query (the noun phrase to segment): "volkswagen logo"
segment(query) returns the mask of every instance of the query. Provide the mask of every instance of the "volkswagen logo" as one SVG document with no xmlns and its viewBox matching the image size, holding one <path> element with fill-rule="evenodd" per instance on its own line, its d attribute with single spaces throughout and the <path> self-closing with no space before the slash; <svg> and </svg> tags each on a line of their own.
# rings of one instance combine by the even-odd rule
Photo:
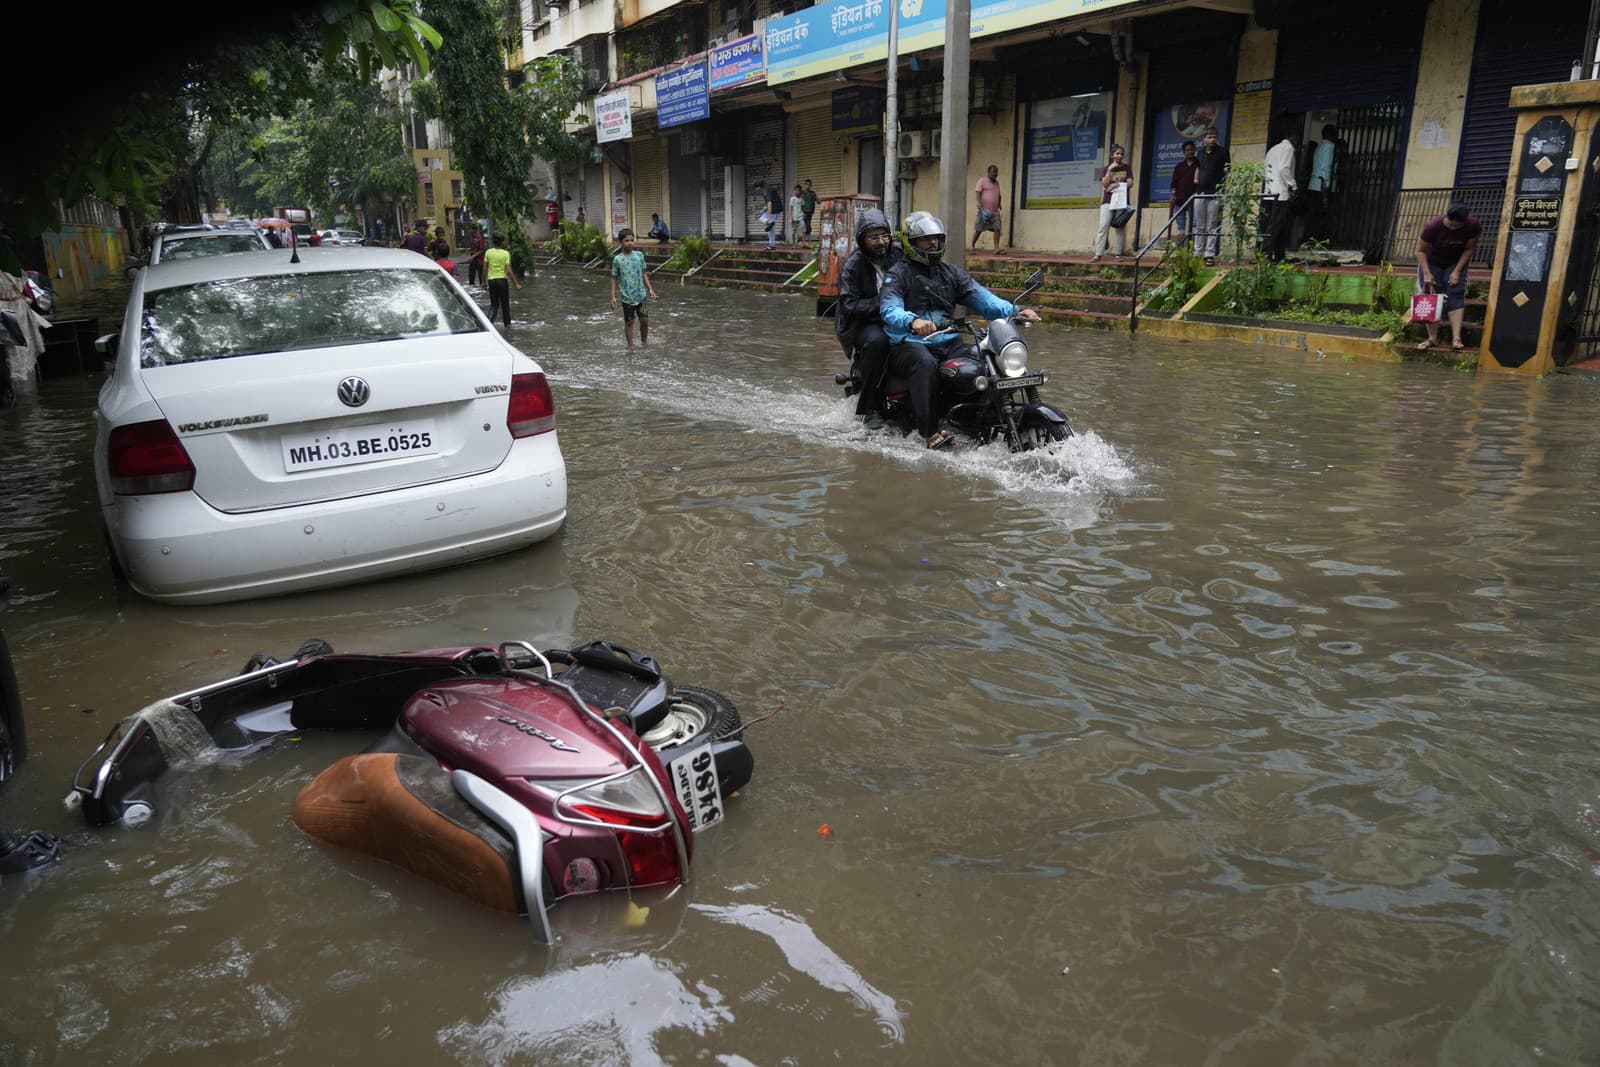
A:
<svg viewBox="0 0 1600 1067">
<path fill-rule="evenodd" d="M 339 384 L 337 393 L 341 402 L 347 406 L 354 407 L 359 407 L 365 404 L 370 397 L 370 387 L 364 379 L 356 376 L 344 378 Z"/>
</svg>

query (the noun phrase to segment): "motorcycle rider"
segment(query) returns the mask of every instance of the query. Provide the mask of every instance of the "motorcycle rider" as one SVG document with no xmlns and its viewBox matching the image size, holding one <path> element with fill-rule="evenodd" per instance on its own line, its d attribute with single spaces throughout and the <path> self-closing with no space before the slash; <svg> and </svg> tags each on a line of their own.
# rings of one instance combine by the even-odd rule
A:
<svg viewBox="0 0 1600 1067">
<path fill-rule="evenodd" d="M 848 359 L 853 354 L 861 381 L 855 415 L 865 418 L 868 429 L 881 428 L 882 382 L 891 346 L 880 315 L 879 292 L 885 277 L 904 256 L 895 244 L 887 218 L 878 209 L 867 209 L 859 215 L 856 225 L 856 247 L 842 265 L 839 274 L 840 293 L 835 312 L 837 337 Z"/>
<path fill-rule="evenodd" d="M 889 273 L 880 292 L 880 310 L 885 332 L 892 344 L 890 370 L 906 380 L 918 427 L 930 450 L 945 446 L 954 437 L 950 430 L 939 428 L 935 403 L 940 361 L 961 355 L 966 343 L 949 323 L 952 315 L 928 295 L 936 294 L 953 307 L 958 304 L 989 320 L 1018 316 L 1036 322 L 1040 316 L 1031 309 L 1023 309 L 994 295 L 958 266 L 943 262 L 946 234 L 942 220 L 927 212 L 919 211 L 905 217 L 901 235 L 905 256 Z"/>
</svg>

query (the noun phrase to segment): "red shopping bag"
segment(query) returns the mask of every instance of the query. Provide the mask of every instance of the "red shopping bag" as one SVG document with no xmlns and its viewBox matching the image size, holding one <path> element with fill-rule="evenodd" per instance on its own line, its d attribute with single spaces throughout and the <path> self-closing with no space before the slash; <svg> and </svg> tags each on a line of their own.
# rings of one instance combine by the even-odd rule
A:
<svg viewBox="0 0 1600 1067">
<path fill-rule="evenodd" d="M 1419 293 L 1413 295 L 1411 307 L 1411 320 L 1415 323 L 1436 323 L 1440 321 L 1443 301 L 1441 294 L 1435 293 Z"/>
</svg>

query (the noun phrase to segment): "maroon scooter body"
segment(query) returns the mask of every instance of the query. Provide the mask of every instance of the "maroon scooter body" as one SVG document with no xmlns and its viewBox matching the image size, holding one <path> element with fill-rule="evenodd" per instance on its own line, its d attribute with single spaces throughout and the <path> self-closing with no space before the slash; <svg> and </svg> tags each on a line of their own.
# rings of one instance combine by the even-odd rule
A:
<svg viewBox="0 0 1600 1067">
<path fill-rule="evenodd" d="M 619 742 L 590 716 L 580 713 L 563 694 L 513 678 L 466 678 L 425 687 L 405 702 L 399 717 L 399 730 L 449 770 L 463 769 L 494 784 L 532 812 L 545 835 L 545 870 L 550 872 L 555 899 L 575 891 L 675 883 L 681 879 L 668 818 L 641 818 L 633 825 L 617 822 L 614 813 L 597 818 L 570 800 L 557 807 L 558 790 L 621 774 L 636 764 Z M 638 749 L 644 772 L 654 778 L 667 798 L 692 857 L 692 826 L 673 793 L 666 771 L 654 751 L 639 742 L 623 718 L 612 723 Z M 577 890 L 565 876 L 574 860 L 607 857 L 597 886 L 583 880 Z M 594 821 L 606 821 L 611 828 L 592 825 Z"/>
</svg>

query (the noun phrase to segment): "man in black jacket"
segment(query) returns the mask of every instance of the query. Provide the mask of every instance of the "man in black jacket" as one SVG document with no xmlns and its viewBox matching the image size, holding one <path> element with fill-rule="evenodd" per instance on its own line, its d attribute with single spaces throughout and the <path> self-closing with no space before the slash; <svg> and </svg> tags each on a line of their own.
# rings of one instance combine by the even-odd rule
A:
<svg viewBox="0 0 1600 1067">
<path fill-rule="evenodd" d="M 865 418 L 868 428 L 881 428 L 882 381 L 891 345 L 883 330 L 879 307 L 879 290 L 886 275 L 903 256 L 894 243 L 887 219 L 880 210 L 869 209 L 861 212 L 856 224 L 856 248 L 841 266 L 839 277 L 840 294 L 835 313 L 837 335 L 847 357 L 853 356 L 862 383 L 855 414 Z"/>
<path fill-rule="evenodd" d="M 1197 156 L 1198 165 L 1195 176 L 1195 201 L 1193 227 L 1196 254 L 1202 255 L 1206 266 L 1213 266 L 1220 252 L 1220 232 L 1223 223 L 1220 210 L 1220 188 L 1231 162 L 1228 149 L 1220 144 L 1217 129 L 1209 126 L 1204 132 L 1202 147 Z"/>
</svg>

